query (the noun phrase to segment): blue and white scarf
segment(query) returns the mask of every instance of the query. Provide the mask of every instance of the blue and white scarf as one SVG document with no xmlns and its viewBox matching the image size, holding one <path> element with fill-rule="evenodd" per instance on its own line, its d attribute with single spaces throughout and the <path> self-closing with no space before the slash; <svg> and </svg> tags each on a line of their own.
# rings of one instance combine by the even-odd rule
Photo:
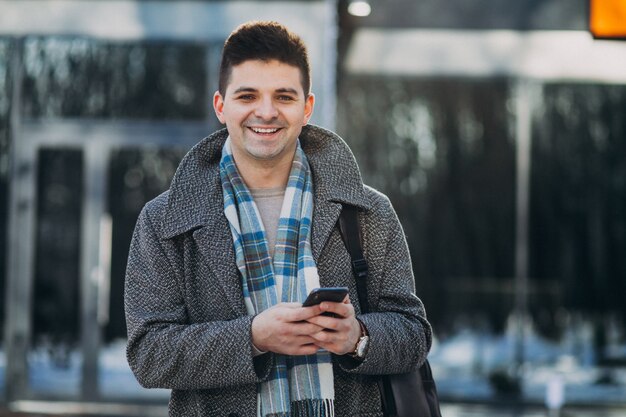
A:
<svg viewBox="0 0 626 417">
<path fill-rule="evenodd" d="M 242 277 L 243 292 L 247 311 L 253 316 L 281 302 L 303 302 L 310 290 L 319 286 L 319 279 L 311 248 L 311 228 L 313 208 L 313 196 L 311 174 L 307 159 L 298 142 L 288 181 L 277 230 L 274 260 L 270 256 L 265 232 L 257 206 L 236 167 L 228 138 L 223 148 L 220 169 L 224 199 L 224 212 L 229 222 L 233 238 L 237 265 Z M 298 356 L 276 355 L 275 364 L 267 380 L 259 384 L 258 392 L 260 415 L 264 417 L 321 417 L 334 416 L 334 396 L 333 373 L 330 353 L 320 350 L 316 355 Z"/>
</svg>

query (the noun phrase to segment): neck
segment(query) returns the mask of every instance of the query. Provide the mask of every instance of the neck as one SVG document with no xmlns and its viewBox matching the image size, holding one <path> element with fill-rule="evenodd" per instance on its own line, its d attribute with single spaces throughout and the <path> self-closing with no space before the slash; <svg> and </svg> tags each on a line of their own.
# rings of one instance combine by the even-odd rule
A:
<svg viewBox="0 0 626 417">
<path fill-rule="evenodd" d="M 248 187 L 253 189 L 262 188 L 276 188 L 280 187 L 285 188 L 288 182 L 289 174 L 291 170 L 292 160 L 286 160 L 276 164 L 248 164 L 244 163 L 236 166 L 241 176 Z M 234 162 L 238 162 L 236 158 Z"/>
</svg>

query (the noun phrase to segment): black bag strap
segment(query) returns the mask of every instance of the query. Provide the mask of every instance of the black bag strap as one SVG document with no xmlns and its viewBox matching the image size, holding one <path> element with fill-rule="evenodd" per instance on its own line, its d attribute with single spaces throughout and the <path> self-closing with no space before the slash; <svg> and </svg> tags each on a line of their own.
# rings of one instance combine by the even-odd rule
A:
<svg viewBox="0 0 626 417">
<path fill-rule="evenodd" d="M 352 268 L 356 279 L 356 285 L 361 313 L 369 313 L 369 306 L 367 288 L 367 282 L 369 274 L 368 266 L 363 251 L 358 216 L 358 210 L 355 206 L 344 205 L 339 218 L 339 228 L 345 245 L 350 255 Z M 396 415 L 396 405 L 394 399 L 390 381 L 385 375 L 378 382 L 383 407 L 386 416 L 392 416 Z"/>
<path fill-rule="evenodd" d="M 352 268 L 353 272 L 355 276 L 360 308 L 362 313 L 369 313 L 369 306 L 367 288 L 367 282 L 369 274 L 368 265 L 363 253 L 358 216 L 358 210 L 355 206 L 344 205 L 339 218 L 339 228 L 346 247 L 350 255 Z"/>
<path fill-rule="evenodd" d="M 362 313 L 369 313 L 369 304 L 367 296 L 367 281 L 369 274 L 368 266 L 363 251 L 358 216 L 358 208 L 348 205 L 343 205 L 339 220 L 339 227 L 342 238 L 351 258 L 352 267 L 356 280 L 357 292 Z M 431 388 L 424 391 L 427 397 L 426 403 L 430 409 L 430 416 L 442 417 L 439 408 L 438 399 L 432 373 L 428 360 L 426 360 L 419 370 L 422 382 L 429 385 Z M 393 391 L 391 382 L 388 376 L 384 375 L 378 380 L 378 384 L 381 395 L 382 404 L 385 416 L 390 417 L 397 416 L 398 412 L 397 406 Z"/>
</svg>

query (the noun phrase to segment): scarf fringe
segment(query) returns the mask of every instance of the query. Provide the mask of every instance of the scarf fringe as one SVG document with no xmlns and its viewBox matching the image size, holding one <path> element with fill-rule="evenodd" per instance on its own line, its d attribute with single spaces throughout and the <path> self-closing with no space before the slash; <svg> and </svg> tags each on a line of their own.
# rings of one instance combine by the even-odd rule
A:
<svg viewBox="0 0 626 417">
<path fill-rule="evenodd" d="M 296 401 L 291 403 L 291 417 L 334 417 L 334 401 L 331 399 L 308 399 L 310 400 Z"/>
<path fill-rule="evenodd" d="M 267 414 L 265 417 L 335 417 L 334 408 L 334 401 L 331 399 L 310 399 L 308 400 L 295 401 L 291 403 L 291 412 L 284 412 Z"/>
</svg>

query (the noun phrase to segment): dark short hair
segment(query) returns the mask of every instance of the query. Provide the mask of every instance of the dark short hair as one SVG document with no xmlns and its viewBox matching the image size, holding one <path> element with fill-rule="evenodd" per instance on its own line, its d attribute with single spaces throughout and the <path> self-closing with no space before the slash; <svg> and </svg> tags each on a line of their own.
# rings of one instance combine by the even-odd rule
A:
<svg viewBox="0 0 626 417">
<path fill-rule="evenodd" d="M 301 75 L 301 81 L 305 97 L 310 93 L 311 77 L 307 49 L 301 38 L 279 23 L 271 21 L 253 21 L 241 25 L 232 32 L 225 42 L 222 55 L 219 78 L 219 92 L 224 96 L 233 67 L 249 60 L 256 60 L 267 61 L 274 60 L 299 68 Z"/>
</svg>

